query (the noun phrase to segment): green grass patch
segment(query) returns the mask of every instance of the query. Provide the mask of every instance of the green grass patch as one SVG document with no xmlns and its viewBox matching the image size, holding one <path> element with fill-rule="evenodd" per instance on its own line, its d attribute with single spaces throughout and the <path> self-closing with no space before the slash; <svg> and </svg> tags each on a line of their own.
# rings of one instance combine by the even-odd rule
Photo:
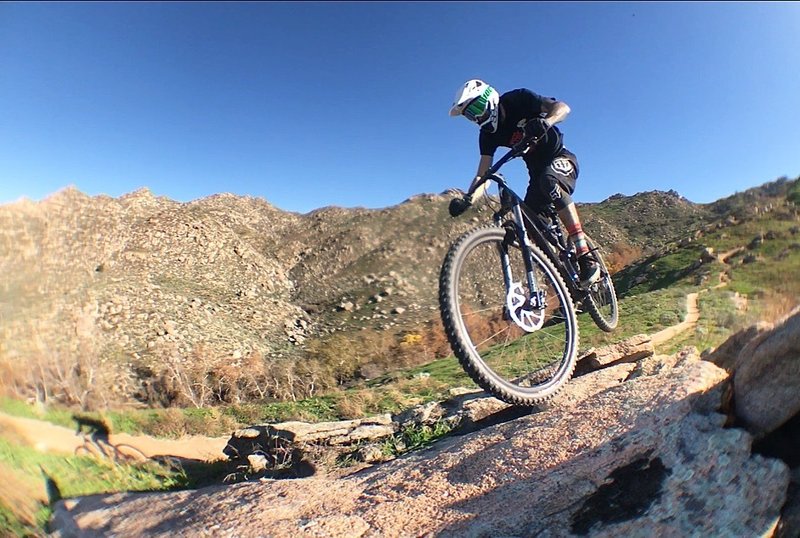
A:
<svg viewBox="0 0 800 538">
<path fill-rule="evenodd" d="M 387 439 L 382 445 L 382 452 L 388 456 L 396 456 L 431 446 L 436 441 L 447 435 L 452 429 L 451 425 L 444 421 L 438 421 L 434 425 L 430 426 L 425 425 L 406 428 L 397 434 Z"/>
<path fill-rule="evenodd" d="M 436 360 L 427 364 L 415 367 L 406 370 L 406 377 L 410 377 L 424 375 L 428 375 L 434 380 L 444 385 L 453 387 L 458 386 L 473 386 L 470 378 L 463 369 L 455 356 L 448 357 Z"/>
<path fill-rule="evenodd" d="M 50 516 L 50 501 L 93 494 L 126 491 L 159 491 L 176 489 L 187 486 L 190 480 L 185 471 L 166 467 L 154 462 L 135 465 L 116 465 L 110 462 L 89 458 L 40 453 L 32 448 L 15 443 L 5 438 L 0 438 L 0 468 L 13 470 L 5 473 L 5 480 L 13 480 L 12 485 L 7 483 L 0 490 L 0 535 L 30 536 L 41 535 Z M 23 520 L 20 503 L 8 498 L 15 493 L 7 488 L 25 491 L 39 492 L 41 498 L 29 500 L 35 505 L 35 525 Z M 49 487 L 51 494 L 57 490 L 56 499 L 44 499 L 44 492 L 48 489 L 45 485 L 45 473 L 56 487 Z"/>
<path fill-rule="evenodd" d="M 638 334 L 647 333 L 653 333 L 683 321 L 686 315 L 686 295 L 697 289 L 693 287 L 675 287 L 630 296 L 619 299 L 619 321 L 617 329 L 611 333 L 605 333 L 596 326 L 588 313 L 584 313 L 579 316 L 580 337 L 582 349 L 612 344 Z"/>
<path fill-rule="evenodd" d="M 170 470 L 154 462 L 137 465 L 116 465 L 111 462 L 87 457 L 63 456 L 38 452 L 32 448 L 14 444 L 0 437 L 0 462 L 9 464 L 22 472 L 33 481 L 43 479 L 42 469 L 54 480 L 61 492 L 63 498 L 118 491 L 154 491 L 172 489 L 186 485 L 187 479 L 185 473 Z"/>
<path fill-rule="evenodd" d="M 299 400 L 295 402 L 276 402 L 259 405 L 262 422 L 275 422 L 293 420 L 305 420 L 311 422 L 316 422 L 336 420 L 337 416 L 335 411 L 338 398 L 335 394 L 316 397 Z"/>
<path fill-rule="evenodd" d="M 36 406 L 20 400 L 6 397 L 0 398 L 0 411 L 9 415 L 26 418 L 41 420 L 54 424 L 70 428 L 75 426 L 72 417 L 73 412 L 62 407 L 54 406 Z"/>
<path fill-rule="evenodd" d="M 717 289 L 712 289 L 698 295 L 699 319 L 694 329 L 678 335 L 665 346 L 663 353 L 674 353 L 687 346 L 694 346 L 701 352 L 718 346 L 738 331 L 756 322 L 759 318 L 759 311 L 751 301 L 746 310 L 738 310 L 734 301 L 735 291 L 728 287 Z"/>
<path fill-rule="evenodd" d="M 792 185 L 789 189 L 786 196 L 787 200 L 797 205 L 800 205 L 800 179 L 794 181 Z"/>
<path fill-rule="evenodd" d="M 646 292 L 675 286 L 679 284 L 688 285 L 687 279 L 697 267 L 703 249 L 699 244 L 679 249 L 661 257 L 650 258 L 634 266 L 615 274 L 614 280 L 620 297 L 625 297 L 631 295 L 638 295 Z"/>
<path fill-rule="evenodd" d="M 800 298 L 800 249 L 788 250 L 784 257 L 766 254 L 752 263 L 745 263 L 733 266 L 730 270 L 731 281 L 730 285 L 731 289 L 750 296 L 756 296 L 770 291 L 790 296 L 796 299 Z M 779 253 L 785 250 L 781 249 Z"/>
<path fill-rule="evenodd" d="M 0 403 L 0 411 L 13 416 L 40 420 L 71 429 L 76 429 L 77 425 L 73 419 L 73 415 L 101 420 L 108 424 L 112 433 L 127 433 L 133 435 L 152 435 L 165 438 L 176 438 L 186 435 L 200 435 L 215 436 L 224 435 L 237 427 L 228 417 L 223 418 L 222 410 L 218 408 L 150 409 L 108 410 L 100 412 L 86 412 L 57 405 L 38 406 L 10 398 L 1 398 Z"/>
</svg>

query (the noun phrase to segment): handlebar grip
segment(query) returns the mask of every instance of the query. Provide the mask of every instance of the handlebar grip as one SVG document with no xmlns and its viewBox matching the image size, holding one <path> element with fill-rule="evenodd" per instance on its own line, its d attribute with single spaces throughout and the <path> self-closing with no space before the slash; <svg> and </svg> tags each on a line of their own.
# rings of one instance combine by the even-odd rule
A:
<svg viewBox="0 0 800 538">
<path fill-rule="evenodd" d="M 512 147 L 512 150 L 516 153 L 522 153 L 530 147 L 538 143 L 541 137 L 537 138 L 532 136 L 533 137 L 524 138 Z"/>
</svg>

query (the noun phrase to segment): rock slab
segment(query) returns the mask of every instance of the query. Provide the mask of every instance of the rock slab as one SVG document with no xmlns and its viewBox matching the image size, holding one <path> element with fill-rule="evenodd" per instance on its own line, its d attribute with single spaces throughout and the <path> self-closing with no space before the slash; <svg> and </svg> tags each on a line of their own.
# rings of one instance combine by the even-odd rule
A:
<svg viewBox="0 0 800 538">
<path fill-rule="evenodd" d="M 790 471 L 781 461 L 750 454 L 751 435 L 740 429 L 723 429 L 724 416 L 716 412 L 729 378 L 724 370 L 693 355 L 656 375 L 641 375 L 566 406 L 554 406 L 521 418 L 438 443 L 436 447 L 340 478 L 320 476 L 295 480 L 265 481 L 171 493 L 96 496 L 59 502 L 53 520 L 62 536 L 407 536 L 667 536 L 710 535 L 753 536 L 773 532 L 786 498 Z"/>
</svg>

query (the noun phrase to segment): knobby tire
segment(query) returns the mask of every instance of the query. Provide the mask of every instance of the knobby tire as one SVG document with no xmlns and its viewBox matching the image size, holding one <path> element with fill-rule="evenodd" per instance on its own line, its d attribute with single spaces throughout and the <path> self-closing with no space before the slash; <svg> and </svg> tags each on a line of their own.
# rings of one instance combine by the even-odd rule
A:
<svg viewBox="0 0 800 538">
<path fill-rule="evenodd" d="M 592 239 L 587 235 L 587 243 L 601 269 L 601 278 L 586 291 L 586 298 L 583 302 L 584 306 L 597 326 L 605 332 L 613 332 L 617 326 L 619 317 L 618 303 L 613 282 L 599 249 Z"/>
<path fill-rule="evenodd" d="M 463 369 L 480 387 L 496 397 L 512 405 L 531 406 L 551 398 L 569 381 L 574 371 L 579 339 L 576 313 L 570 293 L 561 275 L 548 258 L 538 247 L 530 245 L 533 266 L 546 285 L 548 307 L 543 310 L 531 310 L 545 316 L 541 328 L 526 332 L 510 322 L 503 283 L 491 285 L 482 282 L 483 273 L 476 270 L 474 279 L 470 277 L 471 265 L 466 265 L 472 253 L 491 243 L 495 243 L 496 260 L 491 260 L 490 249 L 484 254 L 487 263 L 481 265 L 480 253 L 476 254 L 476 267 L 486 267 L 485 277 L 488 282 L 499 274 L 502 279 L 499 249 L 505 249 L 513 259 L 522 260 L 521 249 L 508 241 L 508 229 L 496 226 L 487 226 L 474 229 L 464 234 L 452 245 L 445 258 L 440 275 L 440 309 L 446 334 L 451 346 Z M 499 334 L 509 330 L 505 340 L 481 349 L 485 341 L 470 334 L 479 332 L 468 327 L 470 312 L 482 312 L 484 308 L 473 308 L 470 300 L 462 302 L 460 285 L 463 284 L 464 295 L 470 282 L 474 282 L 476 296 L 486 295 L 483 299 L 472 301 L 478 304 L 485 300 L 502 301 L 502 317 L 496 313 L 479 322 L 489 326 L 489 334 L 506 323 L 507 329 L 497 329 Z M 497 356 L 503 358 L 506 351 L 510 357 L 509 362 L 518 361 L 509 367 L 510 373 L 505 373 L 491 362 Z M 551 366 L 541 367 L 537 361 L 546 361 L 550 355 L 556 358 L 554 371 L 545 373 Z M 519 368 L 535 363 L 535 372 L 521 375 Z M 564 330 L 561 342 L 547 331 Z M 545 345 L 540 358 L 527 355 L 537 355 L 539 342 Z M 528 387 L 514 383 L 532 383 Z M 511 336 L 514 330 L 522 336 Z M 520 278 L 519 269 L 514 276 Z M 521 360 L 524 366 L 516 366 Z"/>
</svg>

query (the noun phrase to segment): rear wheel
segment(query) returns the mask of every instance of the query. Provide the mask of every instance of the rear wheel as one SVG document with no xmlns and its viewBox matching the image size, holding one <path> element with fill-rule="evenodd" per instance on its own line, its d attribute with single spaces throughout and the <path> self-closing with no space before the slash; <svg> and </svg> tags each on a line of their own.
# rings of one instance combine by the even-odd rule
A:
<svg viewBox="0 0 800 538">
<path fill-rule="evenodd" d="M 131 464 L 146 462 L 148 459 L 146 455 L 138 449 L 132 446 L 124 444 L 114 445 L 114 462 L 120 464 Z"/>
<path fill-rule="evenodd" d="M 586 291 L 586 298 L 583 302 L 584 306 L 598 327 L 605 332 L 611 332 L 617 327 L 619 314 L 618 303 L 613 282 L 610 274 L 601 254 L 601 250 L 590 237 L 586 236 L 588 245 L 601 270 L 601 275 L 599 280 L 591 285 Z"/>
<path fill-rule="evenodd" d="M 451 247 L 445 259 L 440 276 L 440 308 L 447 337 L 456 356 L 465 370 L 478 385 L 500 399 L 515 405 L 532 405 L 554 396 L 570 378 L 574 370 L 578 343 L 578 327 L 572 300 L 561 276 L 544 254 L 536 247 L 531 248 L 533 272 L 538 293 L 529 291 L 522 251 L 509 229 L 492 226 L 475 229 L 466 233 Z M 503 260 L 507 258 L 512 284 L 509 290 L 505 284 Z"/>
</svg>

